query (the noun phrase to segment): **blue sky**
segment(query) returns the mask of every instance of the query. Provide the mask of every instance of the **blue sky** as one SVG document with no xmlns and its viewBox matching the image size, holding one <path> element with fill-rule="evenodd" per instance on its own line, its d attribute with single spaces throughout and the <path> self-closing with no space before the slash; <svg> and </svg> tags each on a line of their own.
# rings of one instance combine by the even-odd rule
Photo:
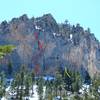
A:
<svg viewBox="0 0 100 100">
<path fill-rule="evenodd" d="M 12 19 L 14 17 L 18 17 L 24 14 L 26 14 L 30 17 L 34 16 L 36 17 L 44 15 L 42 14 L 51 13 L 53 15 L 57 22 L 64 22 L 65 19 L 68 19 L 71 24 L 74 24 L 79 23 L 86 29 L 88 27 L 92 28 L 91 29 L 91 32 L 94 33 L 98 40 L 99 39 L 100 41 L 100 0 L 1 0 L 0 3 L 0 22 L 4 21 L 2 20 L 6 20 L 8 21 Z"/>
</svg>

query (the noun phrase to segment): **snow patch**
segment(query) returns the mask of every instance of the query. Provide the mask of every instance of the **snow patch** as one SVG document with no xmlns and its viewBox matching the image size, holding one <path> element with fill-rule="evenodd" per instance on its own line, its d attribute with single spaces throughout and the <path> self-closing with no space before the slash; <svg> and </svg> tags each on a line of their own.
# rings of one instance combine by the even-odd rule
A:
<svg viewBox="0 0 100 100">
<path fill-rule="evenodd" d="M 56 36 L 56 33 L 53 33 L 53 36 Z"/>
<path fill-rule="evenodd" d="M 40 30 L 42 28 L 40 27 L 36 25 L 35 24 L 35 29 Z"/>
<path fill-rule="evenodd" d="M 70 40 L 72 40 L 73 36 L 74 35 L 70 34 Z"/>
<path fill-rule="evenodd" d="M 8 100 L 4 97 L 2 97 L 1 100 Z"/>
</svg>

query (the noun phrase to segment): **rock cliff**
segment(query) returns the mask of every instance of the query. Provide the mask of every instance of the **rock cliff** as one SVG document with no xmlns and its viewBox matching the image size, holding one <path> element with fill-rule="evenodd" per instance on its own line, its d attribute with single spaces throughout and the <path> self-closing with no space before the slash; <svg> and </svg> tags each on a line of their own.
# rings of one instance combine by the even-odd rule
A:
<svg viewBox="0 0 100 100">
<path fill-rule="evenodd" d="M 84 30 L 84 28 L 79 24 L 75 25 L 71 25 L 66 21 L 63 23 L 57 23 L 55 19 L 53 18 L 51 14 L 46 14 L 41 17 L 35 18 L 33 17 L 29 19 L 26 14 L 25 14 L 18 18 L 13 18 L 10 22 L 4 21 L 0 24 L 0 43 L 1 45 L 10 44 L 16 45 L 16 49 L 9 57 L 5 57 L 4 63 L 2 63 L 2 66 L 5 65 L 5 61 L 8 62 L 11 60 L 15 69 L 21 64 L 25 64 L 32 68 L 38 65 L 41 69 L 50 70 L 51 70 L 52 73 L 56 67 L 61 66 L 59 67 L 63 67 L 67 66 L 69 69 L 74 70 L 79 70 L 80 72 L 84 72 L 84 71 L 88 72 L 91 77 L 93 77 L 96 73 L 100 73 L 100 43 L 90 31 L 90 29 Z"/>
</svg>

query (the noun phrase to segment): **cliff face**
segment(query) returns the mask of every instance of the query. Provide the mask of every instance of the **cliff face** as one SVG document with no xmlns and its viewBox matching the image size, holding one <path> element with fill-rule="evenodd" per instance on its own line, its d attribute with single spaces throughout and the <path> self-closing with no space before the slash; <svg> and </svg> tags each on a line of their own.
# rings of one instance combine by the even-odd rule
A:
<svg viewBox="0 0 100 100">
<path fill-rule="evenodd" d="M 16 45 L 16 50 L 7 58 L 5 58 L 7 61 L 12 60 L 14 66 L 16 66 L 16 67 L 21 64 L 25 64 L 31 67 L 40 66 L 40 68 L 48 70 L 51 69 L 51 71 L 54 67 L 54 70 L 57 66 L 61 66 L 63 67 L 67 66 L 69 68 L 73 70 L 78 70 L 83 72 L 83 69 L 89 73 L 91 77 L 95 75 L 96 73 L 100 73 L 100 45 L 99 40 L 98 42 L 93 34 L 92 35 L 89 29 L 88 30 L 84 30 L 78 23 L 76 26 L 68 24 L 67 22 L 62 24 L 58 24 L 52 16 L 51 14 L 46 14 L 41 17 L 35 18 L 34 17 L 30 19 L 26 16 L 28 15 L 24 15 L 18 18 L 14 18 L 9 22 L 7 22 L 5 21 L 0 24 L 0 44 L 4 45 L 5 44 L 11 44 Z"/>
</svg>

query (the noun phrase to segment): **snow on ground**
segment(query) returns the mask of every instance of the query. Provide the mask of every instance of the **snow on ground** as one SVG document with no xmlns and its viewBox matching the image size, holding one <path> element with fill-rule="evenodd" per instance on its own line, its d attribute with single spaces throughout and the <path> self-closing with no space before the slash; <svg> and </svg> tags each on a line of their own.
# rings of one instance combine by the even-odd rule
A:
<svg viewBox="0 0 100 100">
<path fill-rule="evenodd" d="M 35 83 L 33 86 L 33 90 L 34 94 L 32 96 L 31 93 L 32 95 L 32 90 L 30 90 L 30 96 L 29 98 L 28 96 L 29 100 L 39 100 L 39 97 L 37 91 L 37 85 Z M 11 90 L 11 85 L 9 85 L 6 89 L 6 94 L 8 94 L 4 97 L 0 99 L 1 100 L 9 100 L 5 98 L 5 97 L 9 98 L 16 95 L 16 92 L 12 91 Z M 89 92 L 90 85 L 84 84 L 83 84 L 79 91 L 81 94 L 84 94 L 85 90 L 87 92 Z M 50 76 L 47 77 L 43 77 L 45 81 L 46 80 L 54 80 L 56 78 L 52 77 L 48 77 Z M 44 85 L 43 89 L 44 93 L 43 91 L 43 97 L 45 97 L 45 93 L 46 87 Z M 100 87 L 98 87 L 98 91 L 100 94 Z M 26 96 L 25 98 L 27 98 Z"/>
<path fill-rule="evenodd" d="M 89 92 L 90 85 L 84 84 L 83 84 L 81 89 L 80 87 L 79 93 L 84 94 L 85 92 Z"/>
<path fill-rule="evenodd" d="M 5 90 L 7 93 L 9 91 L 11 87 L 9 85 Z"/>
<path fill-rule="evenodd" d="M 100 85 L 98 88 L 98 93 L 100 93 Z"/>
<path fill-rule="evenodd" d="M 34 85 L 33 88 L 34 92 L 33 97 L 28 98 L 31 100 L 39 100 L 39 97 L 37 91 L 37 85 Z M 44 93 L 43 91 L 43 97 L 45 97 L 45 91 L 46 87 L 44 85 L 43 89 Z"/>
<path fill-rule="evenodd" d="M 37 100 L 38 100 L 38 96 L 37 89 L 37 85 L 34 85 L 33 88 L 34 91 L 33 98 L 30 98 L 30 100 L 34 100 L 32 99 Z"/>
<path fill-rule="evenodd" d="M 2 97 L 1 100 L 8 100 L 4 97 Z"/>
<path fill-rule="evenodd" d="M 9 83 L 8 86 L 5 91 L 6 91 L 6 96 L 4 97 L 3 96 L 0 100 L 8 100 L 7 98 L 12 98 L 11 97 L 16 95 L 16 92 L 11 90 L 11 85 L 12 79 L 8 79 L 10 80 L 7 79 L 7 82 Z M 39 97 L 37 91 L 37 85 L 35 83 L 33 86 L 33 90 L 34 94 L 32 96 L 28 97 L 29 99 L 30 100 L 39 100 Z M 53 80 L 55 78 L 53 77 L 47 76 L 49 77 L 44 77 L 44 80 Z M 43 89 L 44 93 L 43 91 L 43 97 L 45 97 L 45 91 L 46 87 L 44 85 Z M 30 90 L 30 94 L 32 94 L 32 90 Z M 19 89 L 21 88 L 20 86 Z M 5 97 L 7 97 L 6 99 Z M 25 98 L 27 98 L 26 96 Z M 24 86 L 24 88 L 25 88 L 25 87 Z"/>
<path fill-rule="evenodd" d="M 39 100 L 39 97 L 37 91 L 37 85 L 33 85 L 33 89 L 34 93 L 31 98 L 31 95 L 29 98 L 28 96 L 29 100 Z M 6 92 L 9 93 L 9 97 L 14 95 L 15 94 L 16 96 L 16 93 L 15 93 L 11 91 L 10 92 L 10 87 L 9 85 L 6 89 Z M 45 97 L 45 91 L 46 87 L 44 85 L 43 90 L 44 90 L 43 97 Z M 1 100 L 7 100 L 4 96 Z M 30 95 L 32 92 L 32 90 L 30 90 Z M 26 99 L 27 97 L 24 98 Z"/>
</svg>

